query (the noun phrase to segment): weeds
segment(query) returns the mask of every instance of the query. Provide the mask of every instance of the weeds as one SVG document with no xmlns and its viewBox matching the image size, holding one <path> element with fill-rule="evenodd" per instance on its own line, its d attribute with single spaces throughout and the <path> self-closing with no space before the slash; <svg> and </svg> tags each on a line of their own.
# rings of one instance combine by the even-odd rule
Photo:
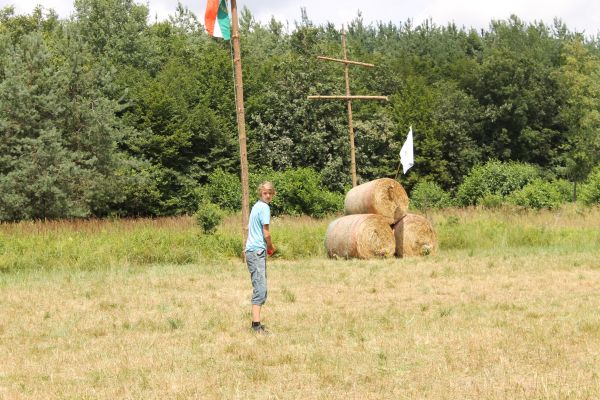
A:
<svg viewBox="0 0 600 400">
<path fill-rule="evenodd" d="M 35 270 L 101 270 L 164 264 L 181 265 L 238 259 L 242 256 L 241 224 L 239 214 L 225 219 L 214 234 L 204 234 L 192 217 L 130 220 L 89 220 L 24 222 L 13 224 L 0 224 L 0 272 Z M 515 253 L 521 251 L 557 252 L 583 251 L 598 248 L 600 244 L 600 208 L 589 208 L 584 214 L 575 206 L 567 206 L 555 211 L 529 211 L 516 214 L 512 209 L 451 209 L 434 212 L 429 216 L 437 232 L 441 251 L 468 251 L 468 256 L 493 252 Z M 273 218 L 271 232 L 278 251 L 273 258 L 281 260 L 301 260 L 309 258 L 325 258 L 324 239 L 328 223 L 336 217 L 316 219 L 306 217 L 287 217 Z"/>
</svg>

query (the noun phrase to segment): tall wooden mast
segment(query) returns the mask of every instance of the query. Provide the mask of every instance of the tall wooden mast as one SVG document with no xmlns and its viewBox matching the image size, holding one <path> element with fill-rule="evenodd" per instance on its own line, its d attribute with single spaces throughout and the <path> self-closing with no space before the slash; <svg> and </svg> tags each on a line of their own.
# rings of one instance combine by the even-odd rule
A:
<svg viewBox="0 0 600 400">
<path fill-rule="evenodd" d="M 249 185 L 246 138 L 244 100 L 242 70 L 239 31 L 239 27 L 236 0 L 231 0 L 232 28 L 232 38 L 234 57 L 235 88 L 236 96 L 236 109 L 239 138 L 241 173 L 242 201 L 242 220 L 243 246 L 245 246 L 248 233 L 249 205 Z"/>
</svg>

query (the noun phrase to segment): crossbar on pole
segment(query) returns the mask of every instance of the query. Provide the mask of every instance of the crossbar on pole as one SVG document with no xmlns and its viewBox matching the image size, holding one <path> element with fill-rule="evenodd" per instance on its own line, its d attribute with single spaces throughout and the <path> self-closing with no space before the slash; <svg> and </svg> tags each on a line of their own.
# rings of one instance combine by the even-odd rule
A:
<svg viewBox="0 0 600 400">
<path fill-rule="evenodd" d="M 340 95 L 315 95 L 313 96 L 309 96 L 306 98 L 313 100 L 319 99 L 340 100 L 361 100 L 359 99 L 368 100 L 379 100 L 388 101 L 388 96 L 374 96 L 352 95 L 348 96 Z"/>
<path fill-rule="evenodd" d="M 363 66 L 368 67 L 374 67 L 375 65 L 373 64 L 355 61 L 339 59 L 321 56 L 317 56 L 317 60 L 318 59 L 337 62 L 347 64 L 351 64 Z"/>
</svg>

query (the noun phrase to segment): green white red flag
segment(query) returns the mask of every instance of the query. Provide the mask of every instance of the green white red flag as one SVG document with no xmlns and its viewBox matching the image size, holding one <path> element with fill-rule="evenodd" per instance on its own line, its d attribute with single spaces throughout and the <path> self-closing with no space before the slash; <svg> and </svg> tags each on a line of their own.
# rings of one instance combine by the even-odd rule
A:
<svg viewBox="0 0 600 400">
<path fill-rule="evenodd" d="M 209 35 L 222 38 L 226 40 L 230 40 L 231 34 L 230 22 L 226 0 L 208 0 L 205 16 L 205 28 Z"/>
</svg>

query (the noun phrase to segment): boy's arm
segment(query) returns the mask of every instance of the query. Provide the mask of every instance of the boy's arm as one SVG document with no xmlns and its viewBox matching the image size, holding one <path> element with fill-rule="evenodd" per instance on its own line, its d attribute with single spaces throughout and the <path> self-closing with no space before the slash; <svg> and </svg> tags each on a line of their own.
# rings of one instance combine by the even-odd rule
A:
<svg viewBox="0 0 600 400">
<path fill-rule="evenodd" d="M 269 224 L 264 224 L 263 227 L 263 235 L 265 240 L 267 244 L 267 251 L 271 252 L 275 252 L 275 248 L 272 242 L 271 237 L 269 229 Z"/>
</svg>

